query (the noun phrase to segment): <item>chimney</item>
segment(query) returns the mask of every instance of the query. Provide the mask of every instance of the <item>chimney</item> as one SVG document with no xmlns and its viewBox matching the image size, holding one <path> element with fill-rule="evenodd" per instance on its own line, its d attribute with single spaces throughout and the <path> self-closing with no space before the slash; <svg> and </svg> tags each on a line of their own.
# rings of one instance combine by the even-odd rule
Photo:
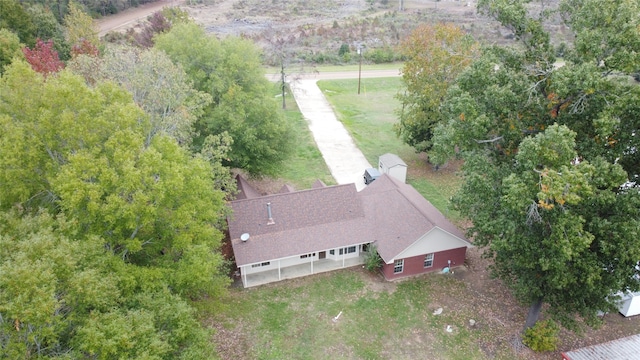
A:
<svg viewBox="0 0 640 360">
<path fill-rule="evenodd" d="M 271 208 L 271 203 L 269 202 L 268 201 L 267 206 L 268 218 L 267 225 L 271 225 L 275 224 L 274 220 L 273 220 Z"/>
</svg>

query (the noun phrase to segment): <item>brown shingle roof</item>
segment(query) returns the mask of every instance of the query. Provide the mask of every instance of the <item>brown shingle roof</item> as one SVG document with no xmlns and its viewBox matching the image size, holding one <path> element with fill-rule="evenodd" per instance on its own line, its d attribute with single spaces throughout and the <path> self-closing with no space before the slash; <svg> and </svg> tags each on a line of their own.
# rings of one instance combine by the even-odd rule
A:
<svg viewBox="0 0 640 360">
<path fill-rule="evenodd" d="M 237 265 L 239 266 L 261 261 L 285 257 L 364 242 L 358 240 L 357 231 L 363 231 L 367 226 L 361 201 L 353 184 L 349 184 L 301 191 L 292 193 L 276 194 L 253 199 L 236 200 L 231 203 L 234 215 L 229 221 L 229 230 Z M 268 215 L 267 204 L 270 204 L 274 224 L 268 226 Z M 250 234 L 250 239 L 243 243 L 239 238 L 244 233 Z"/>
<path fill-rule="evenodd" d="M 319 179 L 318 179 L 312 184 L 312 188 L 315 189 L 327 187 L 327 186 L 324 182 Z"/>
<path fill-rule="evenodd" d="M 465 236 L 459 229 L 445 218 L 440 211 L 436 208 L 411 186 L 385 174 L 383 174 L 365 189 L 360 192 L 365 210 L 365 217 L 377 226 L 379 240 L 375 242 L 380 256 L 388 263 L 424 235 L 437 227 L 465 241 Z"/>
<path fill-rule="evenodd" d="M 381 256 L 387 263 L 432 229 L 438 227 L 461 239 L 465 239 L 461 231 L 447 220 L 440 212 L 411 186 L 384 174 L 358 194 L 354 184 L 341 185 L 281 194 L 276 194 L 253 199 L 236 200 L 231 203 L 234 215 L 229 221 L 229 229 L 236 261 L 238 266 L 364 243 L 375 242 Z M 269 203 L 274 224 L 268 225 L 267 203 Z M 244 232 L 250 234 L 249 240 L 244 242 L 239 239 Z"/>
<path fill-rule="evenodd" d="M 295 192 L 295 189 L 291 186 L 288 184 L 286 184 L 282 186 L 278 192 L 279 193 L 290 193 Z"/>
<path fill-rule="evenodd" d="M 235 179 L 236 179 L 237 186 L 238 192 L 235 199 L 246 199 L 257 198 L 262 195 L 252 187 L 249 184 L 242 176 L 238 174 Z"/>
</svg>

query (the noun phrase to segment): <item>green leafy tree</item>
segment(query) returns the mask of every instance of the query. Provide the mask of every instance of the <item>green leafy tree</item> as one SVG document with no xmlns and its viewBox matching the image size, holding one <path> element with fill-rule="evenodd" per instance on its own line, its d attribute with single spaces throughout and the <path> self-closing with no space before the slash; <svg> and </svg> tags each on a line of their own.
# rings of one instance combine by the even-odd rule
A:
<svg viewBox="0 0 640 360">
<path fill-rule="evenodd" d="M 0 348 L 1 358 L 78 358 L 91 357 L 104 359 L 145 357 L 161 359 L 177 359 L 184 358 L 207 359 L 215 357 L 208 343 L 207 332 L 202 329 L 194 315 L 194 311 L 185 300 L 167 290 L 166 285 L 150 276 L 148 270 L 125 265 L 120 258 L 105 252 L 98 237 L 91 237 L 80 241 L 73 235 L 77 229 L 73 222 L 43 213 L 32 216 L 11 211 L 0 213 L 0 280 Z"/>
<path fill-rule="evenodd" d="M 166 54 L 154 49 L 144 51 L 130 47 L 110 47 L 103 58 L 103 65 L 102 74 L 108 79 L 117 82 L 133 95 L 133 99 L 150 117 L 151 125 L 147 138 L 147 143 L 157 134 L 162 133 L 172 137 L 182 144 L 190 145 L 194 136 L 195 124 L 196 119 L 203 114 L 203 110 L 211 101 L 211 96 L 206 93 L 194 89 L 189 78 L 182 68 L 173 64 Z"/>
<path fill-rule="evenodd" d="M 0 29 L 0 75 L 3 73 L 5 66 L 9 65 L 15 57 L 24 59 L 24 56 L 22 52 L 22 48 L 24 47 L 20 42 L 19 37 L 14 33 L 6 29 Z"/>
<path fill-rule="evenodd" d="M 31 17 L 19 1 L 15 0 L 0 0 L 0 29 L 7 29 L 18 35 L 21 42 L 28 46 L 34 46 L 37 37 L 36 32 L 37 30 L 33 22 Z"/>
<path fill-rule="evenodd" d="M 401 46 L 402 55 L 407 59 L 404 63 L 402 71 L 402 78 L 405 89 L 396 96 L 401 101 L 401 107 L 398 112 L 400 121 L 394 127 L 397 134 L 404 142 L 413 147 L 418 152 L 429 151 L 432 146 L 433 129 L 442 119 L 439 107 L 445 97 L 449 87 L 460 73 L 470 64 L 477 52 L 477 47 L 472 38 L 464 33 L 461 29 L 451 24 L 439 24 L 437 25 L 423 25 L 414 30 L 408 38 L 404 40 Z"/>
<path fill-rule="evenodd" d="M 270 93 L 272 86 L 266 79 L 260 64 L 260 59 L 256 46 L 246 40 L 231 38 L 220 41 L 213 37 L 207 36 L 202 28 L 193 23 L 177 24 L 167 33 L 156 37 L 156 48 L 165 51 L 174 62 L 182 66 L 192 81 L 196 89 L 210 94 L 213 100 L 195 125 L 199 135 L 195 142 L 198 151 L 207 137 L 227 132 L 234 142 L 225 163 L 230 166 L 242 168 L 255 175 L 276 173 L 280 164 L 290 155 L 292 140 L 291 125 L 287 123 Z"/>
<path fill-rule="evenodd" d="M 58 21 L 52 11 L 48 8 L 46 8 L 39 4 L 35 4 L 28 7 L 27 11 L 30 15 L 36 29 L 35 36 L 40 39 L 45 40 L 52 40 L 61 59 L 67 61 L 70 57 L 70 46 L 67 44 L 65 36 L 65 29 Z"/>
<path fill-rule="evenodd" d="M 162 359 L 190 358 L 208 359 L 213 357 L 207 334 L 201 327 L 187 301 L 205 296 L 215 298 L 224 293 L 229 281 L 219 248 L 222 235 L 221 228 L 227 213 L 225 203 L 226 193 L 220 189 L 219 168 L 212 167 L 212 162 L 223 157 L 226 149 L 222 142 L 208 142 L 206 156 L 194 156 L 167 135 L 158 133 L 146 142 L 150 124 L 144 111 L 134 103 L 130 94 L 112 82 L 97 83 L 89 87 L 82 77 L 65 70 L 45 79 L 22 61 L 11 63 L 0 81 L 0 139 L 0 272 L 0 352 L 10 358 L 67 356 L 73 358 L 129 358 L 144 357 Z"/>
<path fill-rule="evenodd" d="M 68 8 L 68 12 L 64 18 L 64 24 L 67 31 L 67 43 L 71 46 L 79 44 L 86 40 L 96 47 L 100 46 L 98 31 L 92 18 L 87 13 L 83 11 L 79 4 L 70 1 Z"/>
<path fill-rule="evenodd" d="M 614 309 L 615 294 L 621 290 L 637 290 L 640 285 L 634 277 L 638 275 L 637 264 L 640 259 L 640 202 L 637 181 L 639 173 L 638 160 L 638 101 L 640 97 L 638 86 L 630 81 L 631 58 L 623 54 L 635 51 L 636 38 L 629 39 L 627 48 L 620 42 L 609 55 L 619 54 L 625 61 L 610 60 L 586 51 L 579 44 L 587 42 L 598 48 L 616 29 L 637 28 L 639 18 L 622 16 L 621 21 L 629 23 L 611 28 L 591 26 L 588 31 L 579 27 L 592 23 L 586 19 L 576 30 L 576 47 L 568 49 L 571 55 L 563 66 L 557 68 L 553 52 L 543 26 L 552 9 L 547 9 L 535 19 L 531 19 L 525 1 L 480 1 L 479 6 L 512 30 L 523 46 L 519 48 L 490 47 L 459 76 L 441 105 L 445 121 L 435 129 L 432 161 L 441 162 L 458 152 L 465 160 L 463 167 L 464 184 L 453 200 L 456 208 L 474 223 L 469 232 L 494 260 L 493 273 L 504 281 L 521 301 L 531 305 L 525 328 L 535 325 L 544 303 L 549 306 L 551 316 L 572 327 L 576 314 L 592 323 L 597 312 Z M 638 5 L 625 2 L 593 2 L 562 2 L 556 10 L 566 9 L 564 16 L 572 26 L 576 17 L 596 19 L 603 13 L 626 13 Z"/>
</svg>

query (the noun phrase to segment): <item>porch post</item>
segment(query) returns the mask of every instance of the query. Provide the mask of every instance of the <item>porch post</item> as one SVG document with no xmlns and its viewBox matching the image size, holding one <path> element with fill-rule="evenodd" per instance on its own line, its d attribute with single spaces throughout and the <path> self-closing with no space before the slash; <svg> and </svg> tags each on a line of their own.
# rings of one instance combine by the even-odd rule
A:
<svg viewBox="0 0 640 360">
<path fill-rule="evenodd" d="M 243 277 L 243 283 L 244 287 L 247 287 L 247 275 L 245 270 L 244 272 L 244 267 L 241 267 L 241 269 Z"/>
<path fill-rule="evenodd" d="M 279 280 L 281 280 L 281 260 L 278 260 L 278 272 Z"/>
<path fill-rule="evenodd" d="M 345 264 L 346 248 L 345 248 L 343 252 L 342 259 L 342 266 L 344 269 Z"/>
<path fill-rule="evenodd" d="M 313 265 L 313 259 L 314 261 L 313 255 L 309 258 L 311 258 L 311 262 L 310 260 L 311 266 L 311 274 L 314 274 Z"/>
</svg>

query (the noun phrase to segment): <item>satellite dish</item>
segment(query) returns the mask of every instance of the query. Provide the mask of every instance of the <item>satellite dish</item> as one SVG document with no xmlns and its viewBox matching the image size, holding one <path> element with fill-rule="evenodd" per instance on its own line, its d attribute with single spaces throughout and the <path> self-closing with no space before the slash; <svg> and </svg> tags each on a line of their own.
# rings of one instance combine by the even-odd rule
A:
<svg viewBox="0 0 640 360">
<path fill-rule="evenodd" d="M 246 242 L 249 238 L 250 237 L 249 233 L 243 233 L 240 238 L 243 242 Z"/>
</svg>

